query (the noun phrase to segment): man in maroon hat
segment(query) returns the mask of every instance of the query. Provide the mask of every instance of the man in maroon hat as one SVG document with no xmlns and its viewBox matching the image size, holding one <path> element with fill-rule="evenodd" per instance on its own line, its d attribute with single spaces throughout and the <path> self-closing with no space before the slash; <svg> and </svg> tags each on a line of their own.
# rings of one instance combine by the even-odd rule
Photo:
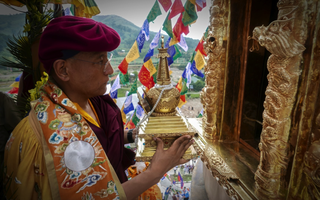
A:
<svg viewBox="0 0 320 200">
<path fill-rule="evenodd" d="M 187 162 L 181 157 L 192 143 L 190 136 L 181 137 L 167 150 L 163 150 L 163 143 L 159 138 L 155 138 L 158 144 L 157 150 L 148 169 L 128 182 L 124 172 L 127 167 L 134 163 L 134 153 L 124 147 L 124 131 L 120 111 L 108 94 L 104 96 L 109 77 L 113 72 L 110 62 L 110 52 L 116 49 L 120 43 L 120 38 L 117 32 L 108 26 L 90 19 L 68 16 L 53 19 L 45 29 L 40 40 L 39 57 L 50 77 L 47 83 L 40 89 L 40 98 L 32 103 L 32 109 L 29 115 L 20 122 L 11 135 L 7 143 L 5 153 L 5 182 L 7 190 L 7 198 L 28 199 L 40 198 L 45 199 L 98 199 L 102 198 L 111 199 L 133 199 L 153 185 L 157 183 L 164 174 L 174 166 Z"/>
</svg>

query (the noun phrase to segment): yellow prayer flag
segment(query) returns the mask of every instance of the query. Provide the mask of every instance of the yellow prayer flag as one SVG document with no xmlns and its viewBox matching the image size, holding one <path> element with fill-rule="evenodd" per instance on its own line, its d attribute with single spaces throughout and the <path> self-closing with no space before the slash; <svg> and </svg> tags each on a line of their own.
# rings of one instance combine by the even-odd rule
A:
<svg viewBox="0 0 320 200">
<path fill-rule="evenodd" d="M 203 56 L 199 50 L 198 50 L 194 58 L 196 64 L 196 68 L 199 70 L 200 70 L 204 67 L 205 63 L 204 57 Z"/>
<path fill-rule="evenodd" d="M 126 58 L 127 63 L 129 63 L 138 58 L 139 58 L 140 54 L 139 56 L 139 50 L 137 45 L 137 41 L 135 41 L 135 42 L 128 53 L 125 58 Z"/>
<path fill-rule="evenodd" d="M 179 102 L 178 107 L 180 108 L 188 101 L 185 101 L 185 102 L 180 99 Z"/>
<path fill-rule="evenodd" d="M 169 46 L 171 46 L 180 42 L 177 40 L 175 35 L 173 33 L 173 39 L 172 37 L 169 43 Z"/>
<path fill-rule="evenodd" d="M 173 73 L 172 70 L 169 70 L 169 75 L 171 75 Z"/>
<path fill-rule="evenodd" d="M 19 82 L 13 82 L 10 86 L 10 87 L 14 87 L 19 88 Z"/>
<path fill-rule="evenodd" d="M 121 109 L 121 114 L 122 120 L 125 125 L 126 122 L 126 114 L 123 112 L 124 108 L 124 103 Z"/>
<path fill-rule="evenodd" d="M 182 78 L 180 75 L 180 78 L 178 82 L 176 87 L 179 91 L 180 93 L 182 89 Z"/>
<path fill-rule="evenodd" d="M 150 73 L 150 77 L 154 74 L 155 74 L 157 70 L 156 69 L 153 64 L 151 58 L 146 62 L 145 61 L 144 65 L 148 70 Z"/>
</svg>

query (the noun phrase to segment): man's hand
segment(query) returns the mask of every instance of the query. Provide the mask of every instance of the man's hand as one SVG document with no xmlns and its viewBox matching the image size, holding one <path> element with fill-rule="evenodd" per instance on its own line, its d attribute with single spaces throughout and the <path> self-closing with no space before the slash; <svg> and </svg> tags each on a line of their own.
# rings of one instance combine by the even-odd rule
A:
<svg viewBox="0 0 320 200">
<path fill-rule="evenodd" d="M 148 169 L 159 175 L 160 179 L 164 174 L 175 166 L 182 164 L 187 162 L 188 160 L 182 158 L 182 157 L 187 150 L 192 144 L 195 141 L 193 141 L 191 136 L 189 135 L 184 135 L 186 136 L 182 136 L 176 140 L 174 142 L 169 149 L 165 150 L 164 149 L 164 145 L 163 141 L 159 138 L 155 138 L 155 139 L 157 143 L 157 148 L 156 152 L 153 157 L 150 165 Z"/>
</svg>

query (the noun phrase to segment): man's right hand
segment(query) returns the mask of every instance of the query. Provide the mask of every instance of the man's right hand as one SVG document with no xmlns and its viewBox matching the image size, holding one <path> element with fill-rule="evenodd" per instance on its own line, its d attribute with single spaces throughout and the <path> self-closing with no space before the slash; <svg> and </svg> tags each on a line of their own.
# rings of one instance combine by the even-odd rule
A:
<svg viewBox="0 0 320 200">
<path fill-rule="evenodd" d="M 174 143 L 166 150 L 164 150 L 164 145 L 163 141 L 159 138 L 154 138 L 157 143 L 157 148 L 156 152 L 153 157 L 150 165 L 148 169 L 159 175 L 159 179 L 160 178 L 168 171 L 174 167 L 181 164 L 185 163 L 190 160 L 183 159 L 182 157 L 187 150 L 193 143 L 194 142 L 191 136 L 189 135 L 179 137 L 176 141 L 175 139 Z"/>
</svg>

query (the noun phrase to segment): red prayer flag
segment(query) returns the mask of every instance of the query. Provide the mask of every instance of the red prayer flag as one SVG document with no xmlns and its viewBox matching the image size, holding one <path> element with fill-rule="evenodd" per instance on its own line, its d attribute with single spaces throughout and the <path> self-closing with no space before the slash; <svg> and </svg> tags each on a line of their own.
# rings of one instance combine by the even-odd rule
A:
<svg viewBox="0 0 320 200">
<path fill-rule="evenodd" d="M 184 33 L 186 36 L 189 32 L 189 28 L 188 26 L 184 26 L 183 22 L 182 21 L 182 15 L 181 13 L 173 29 L 173 32 L 176 37 L 176 38 L 180 43 L 180 38 L 182 33 Z"/>
<path fill-rule="evenodd" d="M 143 65 L 138 75 L 140 82 L 149 89 L 153 87 L 155 85 L 152 75 L 150 78 L 150 73 L 147 68 Z"/>
<path fill-rule="evenodd" d="M 128 61 L 127 63 L 126 59 L 125 57 L 118 67 L 120 71 L 124 74 L 126 74 L 128 69 Z"/>
<path fill-rule="evenodd" d="M 171 0 L 158 0 L 159 2 L 167 13 L 168 9 L 169 10 L 172 4 Z"/>
<path fill-rule="evenodd" d="M 186 100 L 185 95 L 180 95 L 180 99 L 184 102 L 186 102 Z"/>
<path fill-rule="evenodd" d="M 18 94 L 19 89 L 20 88 L 14 87 L 9 91 L 7 92 L 10 94 Z"/>
<path fill-rule="evenodd" d="M 196 51 L 198 51 L 199 50 L 202 55 L 207 56 L 206 52 L 204 50 L 203 46 L 204 40 L 200 40 L 195 50 Z"/>
<path fill-rule="evenodd" d="M 135 125 L 132 121 L 132 119 L 126 124 L 125 129 L 134 129 L 135 127 Z"/>
<path fill-rule="evenodd" d="M 177 15 L 181 13 L 185 10 L 183 5 L 181 1 L 182 0 L 175 0 L 171 8 L 171 10 L 170 14 L 168 18 L 169 20 Z"/>
</svg>

